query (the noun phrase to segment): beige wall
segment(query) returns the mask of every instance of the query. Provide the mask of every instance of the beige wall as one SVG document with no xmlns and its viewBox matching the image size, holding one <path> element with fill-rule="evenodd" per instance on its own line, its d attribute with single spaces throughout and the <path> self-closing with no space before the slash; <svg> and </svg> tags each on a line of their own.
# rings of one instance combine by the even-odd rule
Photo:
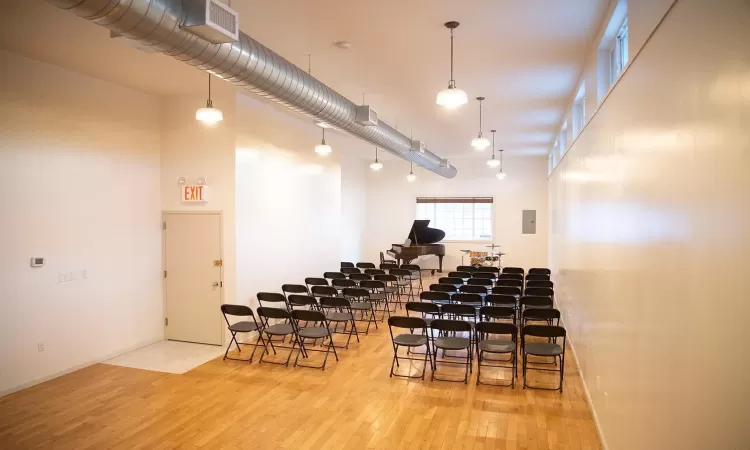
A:
<svg viewBox="0 0 750 450">
<path fill-rule="evenodd" d="M 235 90 L 225 83 L 213 82 L 212 99 L 214 106 L 220 108 L 225 116 L 223 121 L 211 126 L 195 121 L 195 111 L 205 105 L 206 95 L 162 97 L 161 138 L 161 205 L 163 211 L 218 211 L 222 212 L 223 236 L 223 302 L 234 303 L 236 294 L 235 219 L 235 111 Z M 180 186 L 177 180 L 183 176 L 189 184 L 195 184 L 199 178 L 205 177 L 210 190 L 209 201 L 205 203 L 182 203 L 180 199 Z"/>
<path fill-rule="evenodd" d="M 750 288 L 745 279 L 750 263 L 750 179 L 746 172 L 750 164 L 750 139 L 747 126 L 750 115 L 750 8 L 740 0 L 707 1 L 679 0 L 596 114 L 550 178 L 550 259 L 557 295 L 604 438 L 610 449 L 747 449 L 750 435 L 745 423 L 750 415 L 748 382 L 750 339 L 746 323 L 750 310 Z"/>
<path fill-rule="evenodd" d="M 516 157 L 505 159 L 504 171 L 508 174 L 506 180 L 500 181 L 495 178 L 495 171 L 488 168 L 483 159 L 468 159 L 452 161 L 459 170 L 455 179 L 446 179 L 415 167 L 417 180 L 410 184 L 405 178 L 409 171 L 409 165 L 401 160 L 388 159 L 383 161 L 385 167 L 379 172 L 367 171 L 367 199 L 364 256 L 366 261 L 377 261 L 379 252 L 390 249 L 392 244 L 404 242 L 415 217 L 417 197 L 461 197 L 488 196 L 494 198 L 494 241 L 507 255 L 502 258 L 505 266 L 517 265 L 524 267 L 547 267 L 547 163 L 544 157 Z M 461 263 L 461 249 L 487 250 L 488 242 L 458 243 L 443 242 L 447 249 L 443 269 L 452 270 Z M 521 214 L 524 209 L 537 209 L 537 235 L 521 235 Z M 437 267 L 437 257 L 427 257 L 419 264 L 430 268 Z"/>
<path fill-rule="evenodd" d="M 57 375 L 163 338 L 161 278 L 159 171 L 159 98 L 0 50 L 0 243 L 0 394 Z M 30 257 L 46 257 L 43 268 L 30 268 Z M 74 281 L 60 282 L 65 275 L 77 277 Z M 39 353 L 37 343 L 44 344 L 44 351 Z"/>
</svg>

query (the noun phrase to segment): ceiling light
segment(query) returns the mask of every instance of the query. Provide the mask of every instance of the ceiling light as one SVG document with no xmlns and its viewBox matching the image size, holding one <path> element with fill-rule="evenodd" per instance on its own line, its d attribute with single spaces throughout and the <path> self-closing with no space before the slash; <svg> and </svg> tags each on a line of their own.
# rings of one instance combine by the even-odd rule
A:
<svg viewBox="0 0 750 450">
<path fill-rule="evenodd" d="M 492 136 L 492 158 L 488 160 L 487 160 L 486 164 L 491 168 L 496 168 L 500 165 L 500 161 L 496 159 L 495 158 L 495 136 L 496 130 L 492 129 L 494 130 L 491 130 Z"/>
<path fill-rule="evenodd" d="M 496 174 L 497 179 L 499 180 L 503 180 L 506 178 L 506 174 L 503 171 L 503 149 L 499 149 L 500 155 L 500 172 Z"/>
<path fill-rule="evenodd" d="M 485 97 L 478 97 L 476 98 L 479 102 L 479 129 L 478 136 L 471 141 L 471 145 L 474 149 L 478 151 L 482 151 L 489 147 L 490 143 L 488 139 L 483 137 L 482 132 L 482 103 L 485 99 Z"/>
<path fill-rule="evenodd" d="M 410 173 L 406 176 L 408 182 L 413 182 L 416 180 L 416 176 L 413 172 L 413 162 L 410 162 Z"/>
<path fill-rule="evenodd" d="M 328 145 L 326 144 L 325 139 L 325 128 L 322 128 L 322 139 L 320 144 L 316 145 L 315 150 L 316 153 L 322 156 L 326 156 L 332 152 L 332 148 Z"/>
<path fill-rule="evenodd" d="M 223 115 L 222 111 L 217 108 L 213 108 L 211 97 L 211 74 L 209 74 L 208 93 L 208 99 L 206 103 L 206 107 L 197 110 L 195 115 L 195 119 L 209 125 L 212 125 L 223 120 Z"/>
<path fill-rule="evenodd" d="M 374 162 L 370 164 L 370 168 L 375 171 L 379 171 L 383 168 L 383 164 L 378 161 L 378 149 L 379 148 L 375 147 L 375 160 Z"/>
<path fill-rule="evenodd" d="M 450 29 L 451 37 L 451 73 L 448 88 L 440 91 L 437 95 L 436 100 L 437 104 L 448 109 L 452 109 L 465 104 L 469 101 L 466 92 L 456 87 L 455 81 L 453 78 L 453 30 L 459 26 L 459 22 L 451 21 L 444 24 L 444 26 Z"/>
</svg>

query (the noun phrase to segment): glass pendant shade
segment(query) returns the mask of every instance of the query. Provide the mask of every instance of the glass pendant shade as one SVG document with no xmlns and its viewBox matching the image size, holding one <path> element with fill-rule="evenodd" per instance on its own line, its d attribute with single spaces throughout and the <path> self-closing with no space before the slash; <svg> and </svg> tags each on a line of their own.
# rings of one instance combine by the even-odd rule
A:
<svg viewBox="0 0 750 450">
<path fill-rule="evenodd" d="M 411 173 L 406 176 L 408 182 L 414 182 L 416 179 L 416 175 L 412 173 Z"/>
<path fill-rule="evenodd" d="M 207 124 L 214 124 L 223 120 L 223 115 L 222 111 L 210 105 L 210 103 L 205 107 L 197 110 L 195 116 L 196 120 L 200 121 Z"/>
<path fill-rule="evenodd" d="M 315 150 L 316 153 L 322 156 L 326 156 L 332 152 L 332 148 L 328 145 L 324 143 L 323 143 L 316 145 Z"/>
<path fill-rule="evenodd" d="M 370 168 L 375 171 L 378 171 L 382 169 L 383 168 L 383 164 L 377 161 L 370 164 Z"/>
<path fill-rule="evenodd" d="M 499 167 L 500 163 L 500 161 L 493 158 L 494 159 L 491 159 L 487 160 L 486 164 L 491 168 L 495 168 Z"/>
<path fill-rule="evenodd" d="M 469 102 L 466 92 L 454 86 L 452 86 L 442 90 L 437 94 L 436 103 L 448 109 L 454 109 Z"/>
<path fill-rule="evenodd" d="M 504 172 L 500 172 L 496 174 L 496 178 L 499 180 L 504 180 L 506 178 L 506 174 Z"/>
<path fill-rule="evenodd" d="M 478 151 L 482 151 L 486 149 L 490 146 L 490 141 L 486 138 L 485 138 L 480 135 L 476 138 L 472 139 L 471 144 L 471 145 L 474 149 Z"/>
</svg>

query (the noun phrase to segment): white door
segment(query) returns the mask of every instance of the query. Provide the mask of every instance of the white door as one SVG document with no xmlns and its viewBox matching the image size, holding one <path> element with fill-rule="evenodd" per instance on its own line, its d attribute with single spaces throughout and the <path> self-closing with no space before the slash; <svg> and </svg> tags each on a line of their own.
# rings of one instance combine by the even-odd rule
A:
<svg viewBox="0 0 750 450">
<path fill-rule="evenodd" d="M 167 213 L 163 216 L 165 220 L 164 241 L 165 256 L 166 324 L 166 338 L 172 340 L 221 345 L 223 325 L 220 307 L 222 303 L 221 234 L 221 219 L 218 213 L 195 214 L 187 213 Z"/>
</svg>

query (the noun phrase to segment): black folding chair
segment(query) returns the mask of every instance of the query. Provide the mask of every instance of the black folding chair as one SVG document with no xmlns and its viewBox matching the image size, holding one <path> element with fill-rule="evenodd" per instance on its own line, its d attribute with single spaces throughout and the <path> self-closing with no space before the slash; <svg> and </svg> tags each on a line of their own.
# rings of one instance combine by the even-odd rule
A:
<svg viewBox="0 0 750 450">
<path fill-rule="evenodd" d="M 459 291 L 458 290 L 456 286 L 451 284 L 431 284 L 429 287 L 429 291 L 434 292 L 441 292 L 450 294 L 454 294 Z"/>
<path fill-rule="evenodd" d="M 341 268 L 351 268 L 355 267 L 354 263 L 350 262 L 341 262 L 340 267 Z"/>
<path fill-rule="evenodd" d="M 308 277 L 306 278 L 305 279 L 305 284 L 310 292 L 312 292 L 312 287 L 317 286 L 329 286 L 329 281 L 324 278 L 312 277 Z"/>
<path fill-rule="evenodd" d="M 311 287 L 311 292 L 313 296 L 318 298 L 327 297 L 335 297 L 339 295 L 339 291 L 336 287 L 328 286 L 316 286 Z"/>
<path fill-rule="evenodd" d="M 385 285 L 385 290 L 386 294 L 390 297 L 390 301 L 394 304 L 394 311 L 401 306 L 400 290 L 398 286 L 397 287 L 398 278 L 397 276 L 388 274 L 378 274 L 374 276 L 374 280 L 383 282 Z"/>
<path fill-rule="evenodd" d="M 425 291 L 420 294 L 420 301 L 426 303 L 433 303 L 437 305 L 446 304 L 451 303 L 451 293 L 447 292 Z"/>
<path fill-rule="evenodd" d="M 551 308 L 553 306 L 551 297 L 541 296 L 533 296 L 525 295 L 520 298 L 519 303 L 519 310 L 522 318 L 524 313 L 527 309 Z"/>
<path fill-rule="evenodd" d="M 413 287 L 411 277 L 411 270 L 399 268 L 389 269 L 389 274 L 397 277 L 399 279 L 393 284 L 400 289 L 400 293 L 407 295 L 407 299 L 414 299 L 414 294 Z"/>
<path fill-rule="evenodd" d="M 369 333 L 370 324 L 374 324 L 376 329 L 378 328 L 377 321 L 374 312 L 374 307 L 372 302 L 370 299 L 370 292 L 368 289 L 362 288 L 347 287 L 342 290 L 343 297 L 350 300 L 351 309 L 355 315 L 355 322 L 356 321 L 367 322 L 367 327 L 364 334 L 368 335 Z M 356 313 L 360 312 L 360 319 L 356 319 Z M 369 313 L 369 318 L 365 318 Z"/>
<path fill-rule="evenodd" d="M 417 288 L 417 292 L 423 292 L 423 284 L 421 270 L 421 266 L 414 264 L 405 264 L 400 267 L 403 269 L 411 271 L 410 275 L 405 278 L 409 280 L 413 283 L 414 281 L 418 281 L 419 283 Z"/>
<path fill-rule="evenodd" d="M 522 291 L 519 287 L 515 286 L 496 286 L 491 290 L 492 294 L 507 295 L 515 296 L 517 299 L 520 298 Z"/>
<path fill-rule="evenodd" d="M 551 276 L 551 270 L 547 268 L 530 268 L 528 272 L 529 275 L 542 275 Z"/>
<path fill-rule="evenodd" d="M 322 312 L 315 310 L 294 310 L 291 314 L 300 349 L 295 359 L 294 367 L 319 368 L 324 371 L 330 351 L 333 352 L 337 362 L 338 358 L 331 333 L 330 328 L 330 323 L 327 318 Z M 307 360 L 310 352 L 318 352 L 325 353 L 324 362 L 319 366 L 313 366 L 298 363 L 300 354 Z M 314 348 L 315 344 L 318 339 L 324 339 L 328 337 L 328 344 L 324 350 Z M 313 348 L 307 346 L 305 342 L 306 339 L 313 339 Z M 304 321 L 304 326 L 301 325 Z"/>
<path fill-rule="evenodd" d="M 489 289 L 493 287 L 493 280 L 489 278 L 473 278 L 475 277 L 471 278 L 467 281 L 467 285 L 482 286 L 483 286 Z"/>
<path fill-rule="evenodd" d="M 352 280 L 357 282 L 358 284 L 362 281 L 367 281 L 372 280 L 372 276 L 368 274 L 362 273 L 355 273 L 349 275 L 349 280 Z"/>
<path fill-rule="evenodd" d="M 526 285 L 526 289 L 531 288 L 535 288 L 537 287 L 554 289 L 554 284 L 552 281 L 546 280 L 528 280 L 527 278 Z"/>
<path fill-rule="evenodd" d="M 288 300 L 290 294 L 299 294 L 308 295 L 309 291 L 306 285 L 292 284 L 283 284 L 281 288 L 284 295 Z"/>
<path fill-rule="evenodd" d="M 373 277 L 377 275 L 384 275 L 386 274 L 385 270 L 372 268 L 367 268 L 369 269 L 364 269 L 364 273 L 373 276 Z"/>
<path fill-rule="evenodd" d="M 286 297 L 282 294 L 278 293 L 263 292 L 257 293 L 257 298 L 260 306 L 264 306 L 263 303 L 271 304 L 271 307 L 285 309 L 290 310 Z"/>
<path fill-rule="evenodd" d="M 464 285 L 464 281 L 462 278 L 458 277 L 440 277 L 438 280 L 438 284 L 447 284 L 455 286 L 457 290 L 460 286 Z"/>
<path fill-rule="evenodd" d="M 456 293 L 451 297 L 452 303 L 456 303 L 464 305 L 469 305 L 475 308 L 480 308 L 483 304 L 483 299 L 481 295 L 474 293 Z"/>
<path fill-rule="evenodd" d="M 479 266 L 477 269 L 478 272 L 487 273 L 493 273 L 497 274 L 500 272 L 500 268 L 491 266 Z"/>
<path fill-rule="evenodd" d="M 379 268 L 382 270 L 389 270 L 394 269 L 399 267 L 397 263 L 395 262 L 390 262 L 386 261 L 379 264 Z"/>
<path fill-rule="evenodd" d="M 419 378 L 424 379 L 428 360 L 432 357 L 430 342 L 428 338 L 427 331 L 428 326 L 424 319 L 415 317 L 408 317 L 395 316 L 389 317 L 388 324 L 394 351 L 394 355 L 389 376 L 394 376 L 408 378 Z M 403 375 L 394 372 L 394 364 L 400 368 L 399 358 L 414 361 L 423 361 L 423 369 L 420 375 Z M 408 356 L 411 349 L 425 346 L 424 358 L 412 358 Z M 403 333 L 394 336 L 393 328 L 408 329 L 410 333 Z M 399 357 L 398 350 L 402 346 L 407 348 L 407 356 L 403 356 Z M 417 329 L 422 330 L 420 334 L 413 333 Z"/>
<path fill-rule="evenodd" d="M 515 273 L 504 273 L 499 275 L 498 275 L 497 279 L 502 280 L 509 280 L 507 279 L 514 280 L 519 280 L 523 281 L 524 280 L 524 276 L 523 274 Z"/>
<path fill-rule="evenodd" d="M 543 322 L 548 325 L 555 325 L 559 326 L 561 315 L 560 311 L 557 309 L 549 307 L 550 308 L 529 308 L 525 310 L 522 315 L 522 325 L 526 325 L 530 322 Z"/>
<path fill-rule="evenodd" d="M 313 310 L 318 310 L 319 306 L 317 301 L 314 296 L 306 295 L 294 294 L 288 295 L 288 301 L 291 309 L 294 309 L 295 307 Z"/>
<path fill-rule="evenodd" d="M 472 274 L 472 278 L 484 278 L 494 280 L 498 278 L 497 274 L 493 272 L 476 272 Z"/>
<path fill-rule="evenodd" d="M 341 279 L 345 279 L 346 277 L 345 273 L 339 272 L 324 272 L 324 276 L 323 274 L 324 279 L 328 280 Z"/>
<path fill-rule="evenodd" d="M 473 273 L 478 271 L 479 270 L 475 267 L 471 266 L 458 266 L 456 269 L 456 271 L 460 272 L 464 272 Z"/>
<path fill-rule="evenodd" d="M 343 289 L 357 287 L 358 283 L 354 280 L 348 279 L 338 279 L 338 278 L 332 280 L 332 286 L 340 291 L 343 291 Z"/>
<path fill-rule="evenodd" d="M 428 327 L 432 321 L 437 318 L 442 318 L 442 312 L 439 304 L 425 301 L 420 301 L 418 302 L 408 302 L 405 306 L 407 316 L 409 316 L 409 311 L 413 311 L 419 313 L 421 318 L 426 322 Z M 430 292 L 422 292 L 424 294 Z M 409 353 L 408 348 L 406 353 Z M 416 353 L 413 350 L 412 353 Z"/>
<path fill-rule="evenodd" d="M 529 287 L 524 290 L 524 295 L 539 296 L 545 296 L 551 299 L 554 297 L 554 291 L 552 288 L 544 287 Z"/>
<path fill-rule="evenodd" d="M 342 273 L 348 276 L 347 277 L 352 274 L 357 274 L 362 273 L 360 269 L 355 267 L 347 267 L 345 268 L 341 268 L 341 273 Z"/>
<path fill-rule="evenodd" d="M 376 268 L 375 264 L 367 262 L 358 262 L 356 265 L 357 268 L 362 269 L 376 269 Z"/>
<path fill-rule="evenodd" d="M 348 349 L 352 335 L 354 335 L 358 343 L 360 343 L 353 311 L 349 300 L 341 297 L 321 297 L 319 302 L 321 310 L 324 312 L 329 322 L 333 324 L 333 329 L 332 333 L 337 334 L 344 334 L 348 335 L 345 346 L 338 346 L 335 348 L 341 348 Z M 344 323 L 344 329 L 340 333 L 338 330 L 338 324 Z M 349 332 L 346 331 L 348 326 Z"/>
<path fill-rule="evenodd" d="M 267 336 L 267 340 L 263 341 L 264 345 L 264 351 L 258 361 L 281 365 L 288 366 L 291 356 L 298 344 L 295 326 L 291 319 L 291 315 L 287 309 L 268 307 L 257 307 L 257 312 L 262 322 L 263 333 Z M 276 356 L 276 348 L 284 348 L 290 350 L 287 358 L 284 363 L 273 361 L 264 361 L 264 355 L 269 354 L 268 345 Z M 287 336 L 291 336 L 292 346 L 288 347 L 279 345 L 274 345 L 273 337 L 282 337 L 281 341 L 275 341 L 283 343 Z M 280 319 L 285 322 L 271 325 L 270 319 Z"/>
<path fill-rule="evenodd" d="M 485 304 L 489 306 L 508 307 L 513 309 L 517 309 L 518 303 L 518 297 L 512 295 L 496 294 L 488 294 L 485 298 Z"/>
<path fill-rule="evenodd" d="M 480 295 L 483 299 L 487 295 L 488 291 L 488 287 L 481 285 L 464 285 L 459 288 L 459 293 L 476 294 Z"/>
<path fill-rule="evenodd" d="M 516 312 L 513 307 L 505 306 L 500 306 L 488 305 L 480 308 L 479 313 L 479 320 L 489 322 L 495 321 L 510 320 L 515 326 L 516 322 Z"/>
<path fill-rule="evenodd" d="M 432 380 L 459 382 L 467 383 L 472 364 L 473 358 L 472 343 L 473 339 L 471 338 L 472 330 L 471 324 L 461 320 L 436 319 L 431 322 L 430 327 L 432 342 L 434 342 Z M 436 376 L 438 362 L 442 364 L 461 364 L 465 365 L 465 375 L 463 380 L 453 380 L 445 378 L 437 378 Z M 446 359 L 445 351 L 460 351 L 466 349 L 466 355 L 465 362 L 459 362 Z M 437 360 L 437 349 L 443 350 L 443 358 L 439 361 Z M 471 337 L 455 336 L 456 333 L 466 333 Z M 454 334 L 453 336 L 449 336 L 449 334 Z M 438 335 L 434 335 L 437 331 Z"/>
<path fill-rule="evenodd" d="M 359 287 L 370 291 L 369 299 L 374 305 L 375 310 L 382 312 L 381 321 L 382 322 L 387 314 L 389 317 L 391 312 L 388 301 L 388 296 L 386 292 L 386 286 L 384 282 L 375 280 L 364 280 L 360 282 Z"/>
<path fill-rule="evenodd" d="M 523 281 L 519 279 L 498 279 L 496 282 L 496 287 L 501 286 L 510 287 L 514 287 L 519 289 L 519 291 L 523 292 Z"/>
<path fill-rule="evenodd" d="M 462 284 L 471 277 L 472 274 L 469 272 L 458 271 L 448 272 L 448 277 L 453 277 L 462 279 Z"/>
<path fill-rule="evenodd" d="M 517 373 L 517 336 L 518 330 L 516 325 L 499 322 L 480 322 L 476 324 L 478 366 L 477 385 L 482 384 L 487 384 L 496 385 L 493 383 L 483 383 L 481 380 L 481 367 L 511 368 L 511 381 L 509 385 L 498 384 L 501 386 L 509 386 L 514 389 Z M 485 359 L 485 353 L 502 355 L 506 354 L 510 357 L 506 360 Z M 491 336 L 510 336 L 510 339 L 503 339 L 491 338 Z M 511 366 L 502 365 L 503 362 L 510 362 Z"/>
<path fill-rule="evenodd" d="M 450 303 L 452 304 L 441 305 L 441 313 L 447 318 L 466 321 L 471 326 L 477 322 L 477 307 L 471 304 L 466 304 Z M 462 295 L 457 293 L 454 297 Z"/>
<path fill-rule="evenodd" d="M 525 276 L 526 281 L 547 281 L 551 280 L 549 275 L 539 274 L 529 274 Z"/>
<path fill-rule="evenodd" d="M 525 272 L 523 268 L 515 267 L 505 267 L 501 270 L 503 274 L 511 273 L 515 273 L 523 275 Z"/>
<path fill-rule="evenodd" d="M 223 304 L 221 307 L 221 311 L 232 337 L 225 352 L 224 360 L 245 361 L 252 363 L 256 349 L 258 348 L 258 342 L 262 340 L 262 326 L 257 322 L 252 309 L 245 305 Z M 232 346 L 232 342 L 235 344 L 239 352 L 241 352 L 241 345 L 253 345 L 254 347 L 249 360 L 228 357 L 229 350 Z M 238 333 L 250 333 L 252 332 L 258 332 L 258 338 L 254 344 L 240 343 L 236 337 Z M 228 316 L 239 317 L 250 317 L 253 321 L 245 320 L 231 323 Z"/>
<path fill-rule="evenodd" d="M 550 390 L 558 390 L 561 394 L 563 391 L 564 365 L 565 355 L 566 333 L 565 328 L 559 326 L 537 325 L 527 325 L 521 328 L 521 343 L 523 363 L 523 377 L 524 379 L 523 388 L 530 388 Z M 529 370 L 553 372 L 559 372 L 559 388 L 550 388 L 529 385 L 527 374 Z M 548 369 L 544 368 L 528 367 L 529 361 L 529 356 L 548 357 L 553 357 L 556 363 L 559 357 L 559 369 Z M 527 337 L 534 337 L 547 338 L 548 342 L 528 342 Z M 557 338 L 562 338 L 562 344 L 557 343 Z M 549 342 L 549 340 L 553 340 L 556 342 Z"/>
</svg>

